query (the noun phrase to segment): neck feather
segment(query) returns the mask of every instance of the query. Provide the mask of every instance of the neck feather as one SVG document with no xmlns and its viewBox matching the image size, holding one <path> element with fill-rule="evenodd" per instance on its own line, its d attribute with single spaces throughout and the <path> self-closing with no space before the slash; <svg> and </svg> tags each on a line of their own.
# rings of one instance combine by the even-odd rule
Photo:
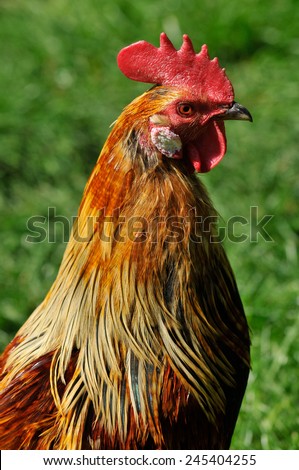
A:
<svg viewBox="0 0 299 470">
<path fill-rule="evenodd" d="M 241 329 L 236 326 L 234 333 L 227 334 L 232 325 L 237 323 L 239 312 L 234 306 L 229 286 L 235 289 L 233 277 L 221 246 L 208 243 L 213 233 L 199 222 L 216 214 L 204 188 L 195 177 L 187 174 L 179 163 L 160 159 L 159 155 L 154 155 L 152 165 L 143 164 L 150 157 L 142 153 L 137 141 L 132 140 L 140 131 L 127 126 L 127 134 L 120 139 L 120 130 L 126 118 L 122 115 L 111 133 L 86 187 L 78 215 L 57 278 L 45 299 L 19 331 L 22 342 L 11 354 L 8 365 L 13 375 L 44 354 L 54 353 L 51 370 L 52 391 L 58 408 L 66 416 L 73 412 L 79 399 L 92 404 L 95 414 L 112 431 L 117 426 L 119 433 L 125 435 L 124 409 L 132 408 L 136 420 L 141 419 L 143 423 L 150 423 L 153 403 L 157 402 L 163 388 L 163 376 L 170 367 L 188 392 L 192 392 L 211 420 L 216 420 L 215 408 L 224 411 L 224 394 L 219 383 L 234 384 L 233 369 L 223 353 L 215 360 L 217 349 L 222 343 L 236 350 Z M 231 308 L 226 319 L 222 317 L 221 306 L 207 304 L 207 297 L 216 293 L 210 285 L 218 269 L 218 275 L 227 276 L 220 295 L 227 298 Z M 77 364 L 73 376 L 66 385 L 66 391 L 61 399 L 57 391 L 57 382 L 64 382 L 73 351 L 77 351 Z M 225 273 L 217 268 L 222 262 L 226 267 Z M 148 381 L 155 376 L 155 388 Z"/>
</svg>

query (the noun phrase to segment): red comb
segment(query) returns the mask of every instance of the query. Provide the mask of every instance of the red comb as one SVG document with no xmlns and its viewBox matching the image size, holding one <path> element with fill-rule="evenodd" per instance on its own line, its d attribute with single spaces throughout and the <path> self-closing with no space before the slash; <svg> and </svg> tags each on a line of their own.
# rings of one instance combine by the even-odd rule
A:
<svg viewBox="0 0 299 470">
<path fill-rule="evenodd" d="M 214 101 L 229 102 L 233 101 L 234 95 L 233 88 L 223 69 L 219 65 L 217 57 L 210 61 L 207 45 L 203 45 L 200 52 L 196 55 L 191 41 L 187 34 L 183 36 L 183 43 L 180 49 L 176 50 L 166 34 L 162 33 L 160 37 L 160 47 L 156 47 L 145 41 L 140 41 L 124 48 L 118 54 L 118 65 L 121 71 L 129 78 L 138 81 L 155 84 L 185 87 L 191 88 L 197 93 L 205 89 L 205 94 L 210 96 Z"/>
</svg>

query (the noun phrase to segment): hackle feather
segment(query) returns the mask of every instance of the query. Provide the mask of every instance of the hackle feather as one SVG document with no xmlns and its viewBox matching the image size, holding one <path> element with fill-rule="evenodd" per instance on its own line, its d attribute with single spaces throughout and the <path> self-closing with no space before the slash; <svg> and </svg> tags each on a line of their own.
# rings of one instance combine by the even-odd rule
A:
<svg viewBox="0 0 299 470">
<path fill-rule="evenodd" d="M 208 229 L 197 223 L 197 215 L 204 219 L 216 213 L 202 184 L 186 171 L 181 161 L 162 160 L 159 152 L 150 147 L 144 129 L 149 117 L 159 111 L 165 102 L 175 96 L 175 91 L 158 88 L 144 94 L 128 106 L 116 122 L 87 184 L 77 218 L 56 279 L 45 299 L 18 332 L 17 338 L 2 357 L 1 368 L 0 440 L 1 448 L 77 449 L 82 448 L 168 448 L 172 446 L 192 447 L 191 436 L 179 443 L 169 431 L 172 425 L 190 424 L 195 446 L 229 446 L 230 436 L 223 436 L 223 427 L 233 429 L 240 400 L 234 393 L 239 375 L 246 385 L 249 361 L 249 341 L 246 321 L 232 272 L 221 245 L 209 241 L 217 236 L 212 226 Z M 216 433 L 203 432 L 210 426 Z M 231 418 L 225 417 L 231 406 Z"/>
</svg>

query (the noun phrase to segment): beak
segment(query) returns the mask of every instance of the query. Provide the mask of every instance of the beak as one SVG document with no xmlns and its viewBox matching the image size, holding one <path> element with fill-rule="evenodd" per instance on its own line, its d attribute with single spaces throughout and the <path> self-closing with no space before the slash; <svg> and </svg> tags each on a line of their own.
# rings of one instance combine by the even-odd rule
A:
<svg viewBox="0 0 299 470">
<path fill-rule="evenodd" d="M 253 120 L 251 115 L 247 108 L 236 102 L 233 102 L 231 107 L 223 114 L 219 115 L 220 120 L 246 120 L 252 122 Z"/>
</svg>

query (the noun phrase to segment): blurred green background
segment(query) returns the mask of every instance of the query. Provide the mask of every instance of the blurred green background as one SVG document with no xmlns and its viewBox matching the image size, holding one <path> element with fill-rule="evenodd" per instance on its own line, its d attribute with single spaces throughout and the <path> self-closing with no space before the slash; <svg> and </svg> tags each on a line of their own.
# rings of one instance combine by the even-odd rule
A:
<svg viewBox="0 0 299 470">
<path fill-rule="evenodd" d="M 220 225 L 236 214 L 249 219 L 251 206 L 258 207 L 258 220 L 268 214 L 274 216 L 265 227 L 273 241 L 266 241 L 260 236 L 250 239 L 256 222 L 253 216 L 248 224 L 234 226 L 234 235 L 246 234 L 247 241 L 238 244 L 227 238 L 225 245 L 236 275 L 252 332 L 252 372 L 232 445 L 234 449 L 295 449 L 299 447 L 299 391 L 298 368 L 299 357 L 298 216 L 299 182 L 298 134 L 299 60 L 299 2 L 295 0 L 200 0 L 155 0 L 147 1 L 107 0 L 0 0 L 0 128 L 1 132 L 0 155 L 1 188 L 0 283 L 0 349 L 4 347 L 27 317 L 43 298 L 55 277 L 66 243 L 68 229 L 61 222 L 55 225 L 55 236 L 40 243 L 28 243 L 27 220 L 34 215 L 48 218 L 48 207 L 56 207 L 56 213 L 70 220 L 76 213 L 85 183 L 112 124 L 125 105 L 148 86 L 126 80 L 117 68 L 116 55 L 122 47 L 141 38 L 158 45 L 160 32 L 165 31 L 178 48 L 181 44 L 182 33 L 189 33 L 197 50 L 204 43 L 208 44 L 211 56 L 217 55 L 234 85 L 237 100 L 249 108 L 254 118 L 254 124 L 238 122 L 227 123 L 228 153 L 223 162 L 210 173 L 201 176 L 222 217 Z"/>
</svg>

